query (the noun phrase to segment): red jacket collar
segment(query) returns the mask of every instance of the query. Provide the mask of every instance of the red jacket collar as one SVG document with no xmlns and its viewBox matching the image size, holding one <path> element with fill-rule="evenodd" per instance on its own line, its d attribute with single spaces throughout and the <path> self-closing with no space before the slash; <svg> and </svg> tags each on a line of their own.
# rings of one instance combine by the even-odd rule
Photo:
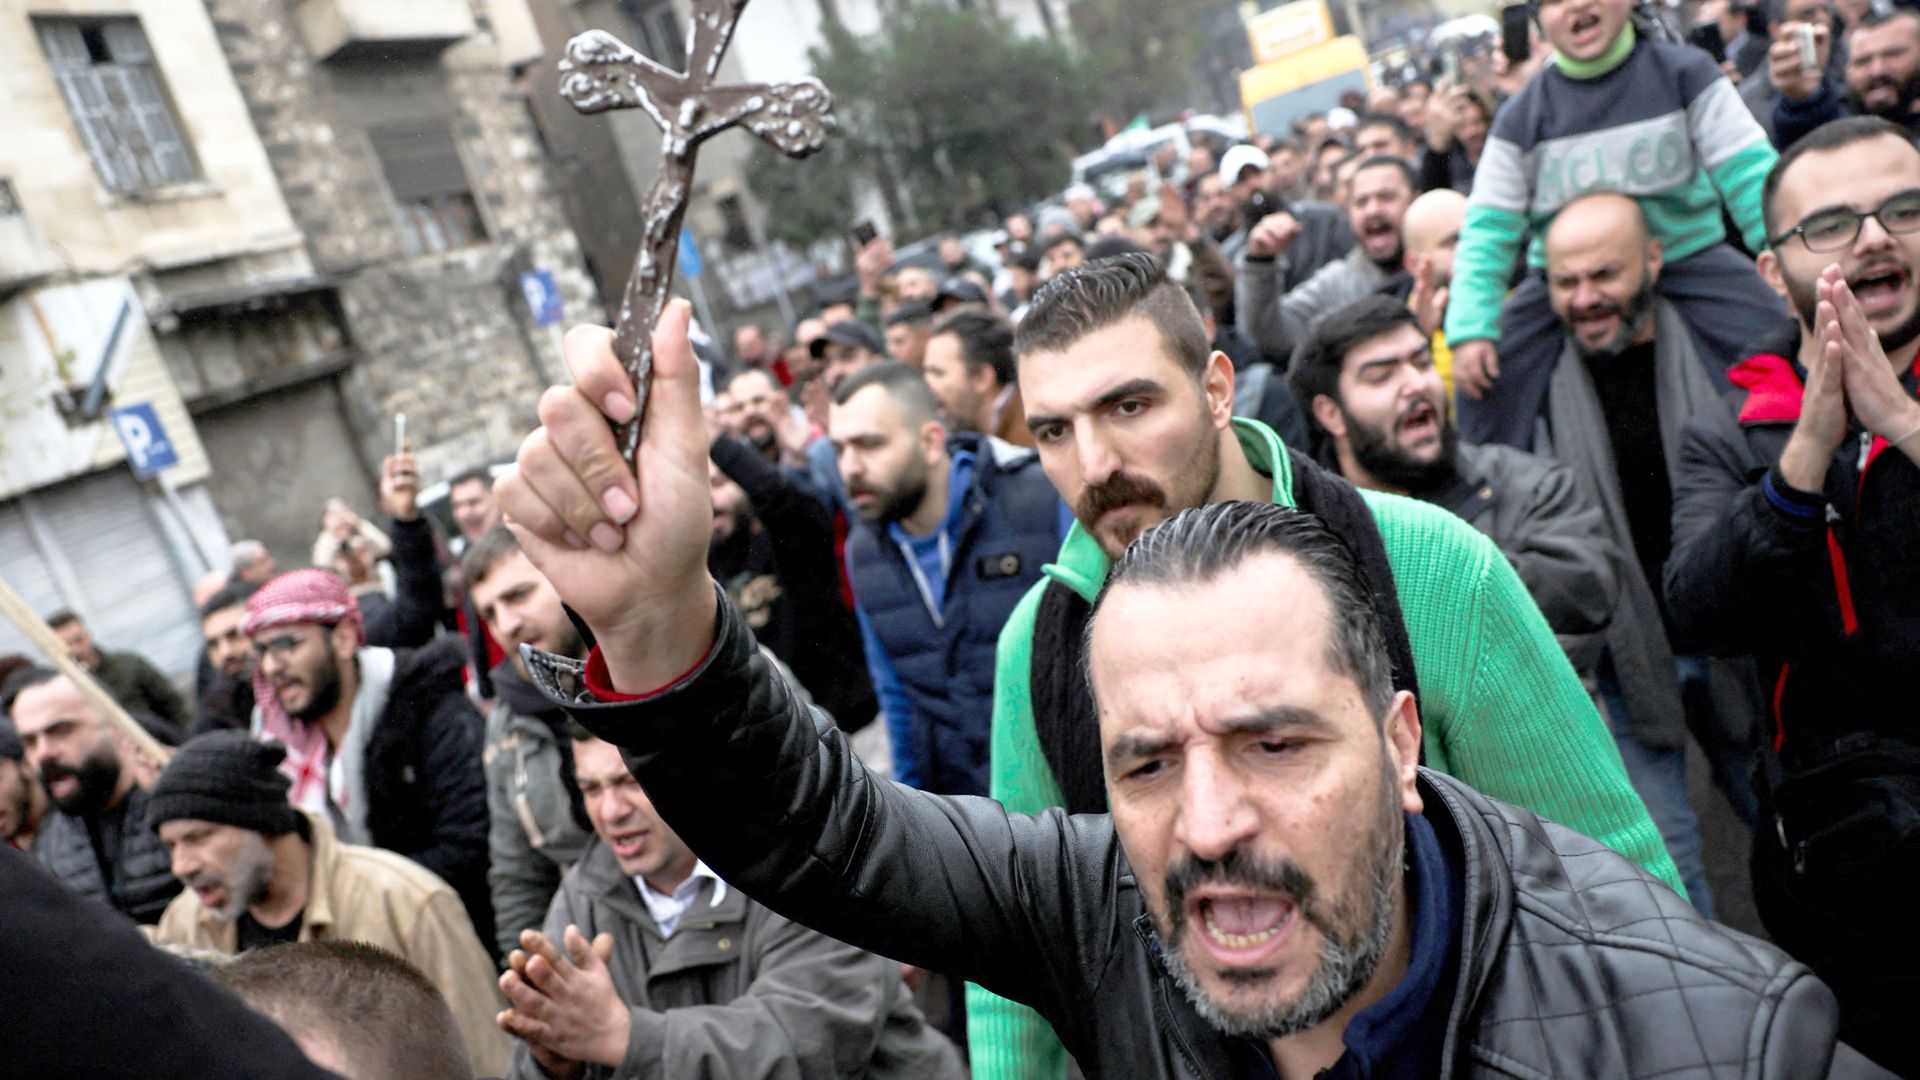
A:
<svg viewBox="0 0 1920 1080">
<path fill-rule="evenodd" d="M 1760 352 L 1727 370 L 1731 383 L 1749 392 L 1738 416 L 1740 423 L 1795 422 L 1800 414 L 1804 392 L 1804 383 L 1793 362 L 1784 356 Z"/>
</svg>

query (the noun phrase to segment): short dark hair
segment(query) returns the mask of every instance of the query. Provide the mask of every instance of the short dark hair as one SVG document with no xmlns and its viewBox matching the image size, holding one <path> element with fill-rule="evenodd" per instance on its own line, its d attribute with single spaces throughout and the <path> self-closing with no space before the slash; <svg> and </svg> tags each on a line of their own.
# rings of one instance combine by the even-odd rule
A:
<svg viewBox="0 0 1920 1080">
<path fill-rule="evenodd" d="M 1044 254 L 1066 243 L 1071 243 L 1085 250 L 1085 239 L 1078 231 L 1063 231 L 1054 234 L 1049 237 L 1040 245 L 1039 250 Z"/>
<path fill-rule="evenodd" d="M 30 665 L 13 670 L 0 685 L 0 714 L 11 715 L 11 711 L 17 697 L 25 691 L 51 682 L 62 677 L 62 673 L 51 666 Z"/>
<path fill-rule="evenodd" d="M 1856 143 L 1887 137 L 1897 138 L 1912 148 L 1915 144 L 1912 136 L 1903 128 L 1879 116 L 1854 116 L 1831 121 L 1816 128 L 1796 141 L 1780 156 L 1764 181 L 1762 195 L 1763 220 L 1770 240 L 1782 231 L 1783 225 L 1775 218 L 1777 198 L 1785 173 L 1805 155 L 1836 150 Z"/>
<path fill-rule="evenodd" d="M 199 609 L 199 616 L 203 620 L 220 611 L 245 604 L 250 597 L 260 588 L 260 584 L 237 579 L 233 579 L 217 591 Z"/>
<path fill-rule="evenodd" d="M 1294 356 L 1288 378 L 1300 407 L 1317 433 L 1319 426 L 1313 415 L 1313 401 L 1322 394 L 1341 404 L 1339 383 L 1347 354 L 1360 344 L 1401 326 L 1418 327 L 1417 319 L 1405 303 L 1384 295 L 1371 295 L 1335 310 L 1322 319 Z"/>
<path fill-rule="evenodd" d="M 737 382 L 746 377 L 757 376 L 767 379 L 776 391 L 785 392 L 772 372 L 762 367 L 746 367 L 734 372 L 727 378 L 724 388 L 729 393 Z"/>
<path fill-rule="evenodd" d="M 1352 548 L 1319 517 L 1293 507 L 1263 502 L 1229 501 L 1187 509 L 1139 535 L 1114 564 L 1088 618 L 1086 633 L 1087 674 L 1091 686 L 1091 640 L 1101 609 L 1116 589 L 1131 586 L 1188 586 L 1208 583 L 1254 556 L 1277 553 L 1295 559 L 1323 589 L 1330 614 L 1326 658 L 1329 668 L 1354 680 L 1377 724 L 1383 722 L 1394 688 L 1385 627 Z"/>
<path fill-rule="evenodd" d="M 1197 380 L 1204 374 L 1211 352 L 1201 315 L 1183 289 L 1168 279 L 1158 260 L 1141 252 L 1092 261 L 1053 277 L 1036 291 L 1015 333 L 1015 353 L 1021 358 L 1040 351 L 1059 351 L 1134 314 L 1145 317 L 1155 325 L 1169 354 Z"/>
<path fill-rule="evenodd" d="M 397 954 L 364 942 L 326 939 L 256 949 L 213 971 L 213 977 L 255 1011 L 268 1017 L 297 1038 L 326 1041 L 353 1067 L 356 1080 L 470 1080 L 475 1074 L 450 1008 L 439 990 L 418 968 Z"/>
<path fill-rule="evenodd" d="M 865 368 L 844 380 L 834 395 L 834 404 L 844 405 L 856 394 L 869 387 L 878 386 L 908 409 L 910 415 L 919 418 L 931 418 L 937 412 L 938 402 L 919 369 L 898 361 L 886 361 Z"/>
<path fill-rule="evenodd" d="M 1355 129 L 1356 133 L 1370 127 L 1389 127 L 1399 141 L 1410 144 L 1415 140 L 1411 127 L 1399 116 L 1386 113 L 1370 113 L 1360 118 Z"/>
<path fill-rule="evenodd" d="M 66 626 L 82 622 L 81 618 L 74 610 L 67 608 L 60 608 L 48 614 L 44 620 L 51 629 L 58 630 Z"/>
<path fill-rule="evenodd" d="M 901 304 L 884 318 L 883 322 L 886 327 L 905 324 L 923 324 L 932 322 L 934 313 L 930 305 L 923 301 L 910 301 Z"/>
<path fill-rule="evenodd" d="M 1084 249 L 1084 257 L 1090 262 L 1127 254 L 1151 254 L 1139 244 L 1126 235 L 1106 235 L 1098 237 Z"/>
<path fill-rule="evenodd" d="M 493 478 L 490 468 L 485 465 L 476 465 L 463 470 L 455 474 L 448 482 L 449 493 L 455 488 L 478 480 L 489 492 L 493 486 Z"/>
<path fill-rule="evenodd" d="M 1372 155 L 1363 160 L 1354 171 L 1354 176 L 1369 169 L 1385 167 L 1396 169 L 1406 182 L 1410 193 L 1418 194 L 1419 188 L 1418 175 L 1410 162 L 1403 158 L 1391 155 Z"/>
<path fill-rule="evenodd" d="M 933 337 L 951 334 L 958 340 L 963 360 L 970 374 L 984 365 L 991 368 L 998 383 L 1003 386 L 1016 382 L 1016 363 L 1014 353 L 1014 329 L 1008 320 L 996 314 L 975 309 L 962 308 L 945 316 L 936 323 L 932 331 Z"/>
<path fill-rule="evenodd" d="M 471 543 L 461 557 L 460 567 L 463 581 L 468 588 L 484 580 L 494 567 L 511 555 L 522 550 L 517 540 L 505 524 L 497 524 Z"/>
</svg>

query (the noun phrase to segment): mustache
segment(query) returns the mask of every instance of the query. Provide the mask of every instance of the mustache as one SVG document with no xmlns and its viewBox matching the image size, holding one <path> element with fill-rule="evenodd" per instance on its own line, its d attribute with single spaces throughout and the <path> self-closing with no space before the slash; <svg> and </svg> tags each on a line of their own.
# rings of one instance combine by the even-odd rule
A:
<svg viewBox="0 0 1920 1080">
<path fill-rule="evenodd" d="M 1269 860 L 1236 848 L 1220 860 L 1205 860 L 1189 855 L 1169 867 L 1165 874 L 1164 887 L 1171 924 L 1178 928 L 1183 921 L 1178 915 L 1185 910 L 1188 894 L 1203 884 L 1236 885 L 1286 897 L 1316 927 L 1319 917 L 1316 904 L 1318 889 L 1314 879 L 1296 862 L 1289 858 Z"/>
<path fill-rule="evenodd" d="M 1104 481 L 1085 490 L 1075 505 L 1076 515 L 1084 522 L 1093 522 L 1109 511 L 1130 505 L 1142 505 L 1164 508 L 1167 502 L 1165 491 L 1152 481 L 1123 472 L 1116 472 Z"/>
<path fill-rule="evenodd" d="M 1575 310 L 1572 315 L 1577 319 L 1597 315 L 1611 315 L 1624 318 L 1625 310 L 1623 306 L 1615 303 L 1603 301 Z"/>
<path fill-rule="evenodd" d="M 79 770 L 56 762 L 49 762 L 41 765 L 39 770 L 42 783 L 51 783 L 57 779 L 79 777 Z"/>
</svg>

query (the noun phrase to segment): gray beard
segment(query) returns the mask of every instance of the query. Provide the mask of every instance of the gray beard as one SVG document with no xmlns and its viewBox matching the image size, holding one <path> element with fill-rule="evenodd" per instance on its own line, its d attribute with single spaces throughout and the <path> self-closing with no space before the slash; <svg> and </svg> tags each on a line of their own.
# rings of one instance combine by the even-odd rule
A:
<svg viewBox="0 0 1920 1080">
<path fill-rule="evenodd" d="M 1406 839 L 1393 784 L 1388 783 L 1385 796 L 1393 825 L 1385 849 L 1377 854 L 1371 869 L 1372 920 L 1358 941 L 1342 942 L 1326 925 L 1319 926 L 1323 939 L 1318 955 L 1318 966 L 1301 995 L 1293 1002 L 1245 1011 L 1229 1010 L 1208 996 L 1176 945 L 1167 940 L 1160 951 L 1161 963 L 1205 1023 L 1226 1035 L 1263 1040 L 1284 1038 L 1319 1026 L 1354 997 L 1373 978 L 1389 946 L 1394 922 L 1393 886 L 1402 876 Z M 1304 905 L 1294 917 L 1306 917 Z"/>
</svg>

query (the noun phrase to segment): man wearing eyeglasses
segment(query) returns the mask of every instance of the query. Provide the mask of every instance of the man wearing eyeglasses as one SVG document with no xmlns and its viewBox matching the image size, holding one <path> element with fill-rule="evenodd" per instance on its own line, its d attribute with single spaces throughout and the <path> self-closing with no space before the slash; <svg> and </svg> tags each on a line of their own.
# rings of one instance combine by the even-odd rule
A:
<svg viewBox="0 0 1920 1080">
<path fill-rule="evenodd" d="M 1913 932 L 1910 905 L 1920 878 L 1920 746 L 1911 681 L 1920 664 L 1920 405 L 1915 399 L 1920 329 L 1920 154 L 1901 128 L 1878 117 L 1838 120 L 1814 131 L 1785 154 L 1766 183 L 1764 202 L 1771 249 L 1759 257 L 1760 272 L 1796 309 L 1801 323 L 1792 339 L 1766 344 L 1730 373 L 1740 388 L 1738 416 L 1705 413 L 1686 428 L 1675 494 L 1675 539 L 1665 583 L 1677 631 L 1707 649 L 1758 654 L 1772 705 L 1761 786 L 1766 818 L 1754 834 L 1754 886 L 1762 918 L 1775 940 L 1820 973 L 1841 999 L 1843 1037 L 1900 1075 L 1920 1075 L 1920 1048 L 1900 1026 L 1920 992 L 1920 936 Z"/>
<path fill-rule="evenodd" d="M 280 769 L 291 778 L 290 802 L 327 819 L 343 842 L 382 848 L 404 855 L 438 875 L 460 895 L 482 943 L 494 943 L 494 926 L 487 878 L 489 817 L 482 761 L 482 720 L 463 693 L 460 672 L 466 656 L 455 638 L 443 636 L 421 649 L 390 649 L 368 645 L 358 604 L 337 576 L 311 567 L 280 575 L 249 597 L 241 629 L 255 649 L 253 734 L 283 744 L 288 753 Z"/>
<path fill-rule="evenodd" d="M 1676 655 L 1668 635 L 1659 582 L 1670 544 L 1671 493 L 1681 427 L 1702 410 L 1724 410 L 1723 384 L 1696 355 L 1696 341 L 1677 305 L 1656 291 L 1664 264 L 1662 243 L 1651 234 L 1639 202 L 1622 194 L 1595 193 L 1568 202 L 1545 234 L 1549 303 L 1565 330 L 1565 345 L 1553 371 L 1537 425 L 1534 450 L 1565 463 L 1588 498 L 1600 505 L 1612 546 L 1621 554 L 1621 595 L 1606 632 L 1605 651 L 1596 669 L 1597 695 L 1635 787 L 1647 805 L 1697 908 L 1712 916 L 1698 821 L 1688 798 L 1684 752 L 1690 730 L 1700 741 L 1736 808 L 1748 801 L 1745 748 L 1758 709 L 1751 671 Z"/>
</svg>

